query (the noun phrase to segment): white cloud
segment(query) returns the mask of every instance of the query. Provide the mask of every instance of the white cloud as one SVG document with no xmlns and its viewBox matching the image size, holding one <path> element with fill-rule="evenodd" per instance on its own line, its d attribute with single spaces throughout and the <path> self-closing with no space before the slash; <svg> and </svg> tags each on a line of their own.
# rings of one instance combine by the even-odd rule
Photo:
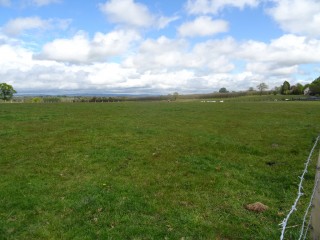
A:
<svg viewBox="0 0 320 240">
<path fill-rule="evenodd" d="M 167 68 L 176 68 L 180 67 L 187 61 L 184 58 L 184 54 L 187 50 L 187 45 L 186 41 L 182 40 L 173 40 L 163 36 L 155 40 L 153 39 L 148 39 L 142 42 L 137 52 L 126 59 L 125 64 L 127 66 L 134 67 L 142 71 L 152 70 L 156 69 Z"/>
<path fill-rule="evenodd" d="M 199 43 L 195 45 L 190 54 L 188 60 L 195 63 L 194 68 L 203 68 L 204 65 L 209 72 L 222 73 L 227 73 L 233 70 L 235 67 L 232 61 L 234 58 L 234 54 L 237 50 L 238 45 L 234 39 L 230 37 L 224 39 L 218 40 L 209 40 L 205 42 Z"/>
<path fill-rule="evenodd" d="M 288 35 L 284 35 L 277 39 L 272 40 L 269 45 L 263 42 L 251 41 L 246 42 L 240 45 L 238 50 L 236 53 L 239 58 L 245 59 L 249 61 L 268 62 L 273 63 L 279 67 L 286 66 L 290 66 L 302 64 L 312 63 L 316 63 L 320 61 L 320 40 L 312 39 L 305 37 L 290 34 Z"/>
<path fill-rule="evenodd" d="M 139 40 L 140 36 L 136 32 L 132 31 L 128 31 L 118 30 L 105 34 L 97 32 L 91 41 L 84 32 L 78 32 L 73 38 L 69 39 L 57 39 L 51 42 L 44 45 L 41 54 L 37 56 L 37 58 L 54 60 L 59 61 L 73 62 L 82 63 L 92 61 L 98 61 L 105 60 L 106 57 L 115 56 L 119 55 L 126 52 L 130 46 L 132 42 Z"/>
<path fill-rule="evenodd" d="M 184 39 L 170 39 L 163 36 L 156 39 L 148 39 L 140 43 L 139 47 L 131 48 L 132 41 L 138 45 L 139 35 L 132 31 L 116 30 L 107 34 L 97 33 L 91 38 L 80 32 L 70 39 L 56 39 L 44 47 L 41 59 L 33 57 L 35 53 L 20 43 L 0 34 L 0 78 L 14 85 L 18 91 L 55 92 L 101 92 L 108 93 L 112 92 L 133 93 L 161 93 L 165 94 L 176 91 L 183 93 L 211 92 L 225 86 L 228 90 L 246 90 L 250 85 L 254 87 L 263 80 L 271 87 L 278 86 L 285 80 L 295 83 L 294 76 L 299 75 L 309 78 L 310 71 L 302 72 L 301 65 L 320 62 L 320 40 L 293 35 L 286 35 L 266 43 L 255 41 L 238 42 L 230 37 L 222 39 L 214 39 L 191 45 Z M 122 61 L 112 62 L 102 61 L 109 56 L 119 56 L 128 56 Z"/>
<path fill-rule="evenodd" d="M 162 16 L 158 16 L 151 13 L 146 5 L 138 3 L 133 0 L 108 0 L 104 4 L 100 4 L 100 9 L 107 17 L 110 22 L 118 24 L 122 24 L 127 26 L 136 27 L 156 27 L 160 29 L 165 28 L 168 24 L 180 18 L 177 16 L 170 17 Z"/>
<path fill-rule="evenodd" d="M 58 3 L 60 3 L 64 0 L 20 0 L 21 4 L 21 6 L 25 7 L 32 6 L 39 7 L 43 7 L 48 5 Z"/>
<path fill-rule="evenodd" d="M 11 4 L 11 0 L 0 0 L 0 6 L 10 6 Z"/>
<path fill-rule="evenodd" d="M 188 0 L 186 7 L 187 11 L 191 14 L 216 14 L 220 11 L 227 7 L 234 7 L 242 9 L 247 6 L 250 7 L 255 7 L 259 4 L 259 0 Z"/>
<path fill-rule="evenodd" d="M 238 44 L 234 38 L 230 37 L 226 37 L 228 38 L 220 39 L 210 40 L 196 44 L 193 50 L 197 55 L 202 56 L 210 55 L 211 56 L 213 55 L 214 57 L 222 55 L 232 55 L 237 51 L 238 45 Z"/>
<path fill-rule="evenodd" d="M 88 88 L 87 75 L 89 74 L 83 70 L 80 66 L 72 65 L 69 66 L 65 64 L 56 62 L 57 61 L 38 60 L 32 59 L 33 52 L 19 45 L 12 45 L 10 40 L 8 43 L 0 44 L 0 62 L 1 66 L 0 71 L 0 78 L 5 80 L 7 83 L 12 84 L 21 94 L 21 90 L 26 92 L 30 91 L 35 92 L 43 92 L 61 89 L 64 89 L 70 91 L 82 88 Z M 3 39 L 0 34 L 0 40 Z"/>
<path fill-rule="evenodd" d="M 0 54 L 1 58 L 0 59 L 1 69 L 0 71 L 5 71 L 9 69 L 14 68 L 18 65 L 22 71 L 23 71 L 29 67 L 28 63 L 32 58 L 32 53 L 21 47 L 17 46 L 12 46 L 8 44 L 2 44 L 4 45 L 0 45 Z M 27 59 L 29 61 L 24 61 Z"/>
<path fill-rule="evenodd" d="M 42 6 L 48 5 L 54 3 L 58 3 L 62 1 L 63 0 L 31 0 L 31 4 L 41 7 Z"/>
<path fill-rule="evenodd" d="M 139 40 L 140 38 L 139 34 L 134 31 L 130 31 L 118 30 L 106 34 L 98 33 L 96 33 L 90 45 L 91 47 L 90 57 L 94 59 L 99 59 L 101 55 L 102 56 L 116 56 L 122 54 L 124 54 L 130 47 L 132 43 Z"/>
<path fill-rule="evenodd" d="M 38 6 L 43 6 L 48 5 L 54 3 L 58 3 L 62 1 L 63 0 L 32 0 L 33 3 Z"/>
<path fill-rule="evenodd" d="M 69 93 L 76 90 L 85 89 L 89 88 L 87 80 L 87 73 L 78 69 L 74 66 L 59 65 L 54 62 L 50 62 L 50 66 L 46 66 L 39 62 L 33 62 L 33 64 L 28 71 L 20 71 L 17 69 L 8 70 L 5 75 L 7 79 L 7 82 L 9 82 L 17 89 L 18 93 L 27 92 L 31 92 L 35 93 L 39 92 L 46 93 L 57 93 L 57 91 L 65 90 L 69 92 Z M 0 71 L 1 78 L 3 75 Z"/>
<path fill-rule="evenodd" d="M 105 13 L 108 18 L 111 22 L 129 25 L 139 27 L 146 27 L 151 26 L 154 21 L 154 18 L 145 5 L 139 3 L 135 3 L 134 0 L 110 0 L 105 3 L 100 5 L 100 10 Z"/>
<path fill-rule="evenodd" d="M 82 33 L 79 33 L 71 39 L 57 39 L 52 42 L 48 43 L 43 46 L 42 53 L 40 54 L 40 58 L 60 61 L 83 62 L 87 61 L 90 53 L 90 44 L 88 40 L 86 35 Z"/>
<path fill-rule="evenodd" d="M 250 72 L 255 75 L 255 79 L 266 79 L 277 76 L 284 75 L 288 77 L 299 72 L 299 65 L 303 64 L 316 63 L 320 61 L 320 41 L 303 37 L 292 35 L 286 35 L 267 43 L 256 41 L 237 42 L 236 40 L 230 37 L 218 40 L 210 40 L 196 44 L 191 50 L 187 41 L 174 39 L 169 39 L 163 36 L 155 40 L 149 39 L 143 42 L 137 52 L 128 57 L 124 62 L 124 66 L 137 69 L 137 72 L 141 73 L 147 71 L 158 72 L 164 71 L 173 72 L 185 69 L 190 69 L 195 72 L 196 76 L 204 76 L 214 74 L 232 74 L 232 72 L 240 72 L 245 71 Z"/>
<path fill-rule="evenodd" d="M 239 44 L 233 55 L 240 60 L 245 61 L 245 71 L 251 72 L 255 75 L 257 79 L 261 79 L 261 81 L 267 81 L 272 86 L 279 85 L 286 80 L 291 82 L 297 74 L 304 75 L 309 79 L 308 73 L 301 73 L 301 67 L 307 64 L 315 64 L 320 62 L 320 40 L 293 35 L 285 35 L 277 39 L 272 40 L 269 44 L 255 41 L 250 41 Z"/>
<path fill-rule="evenodd" d="M 135 74 L 135 69 L 131 68 L 125 68 L 119 64 L 117 63 L 98 63 L 100 64 L 95 64 L 87 71 L 90 73 L 88 79 L 90 83 L 99 86 L 99 85 L 106 88 L 110 88 L 129 87 L 130 84 L 128 82 L 136 73 Z M 136 86 L 131 86 L 134 87 Z"/>
<path fill-rule="evenodd" d="M 209 36 L 212 35 L 219 33 L 226 32 L 228 31 L 228 22 L 227 22 L 223 20 L 212 20 L 212 18 L 207 16 L 200 16 L 193 21 L 191 22 L 187 22 L 181 25 L 178 30 L 179 34 L 184 37 Z"/>
<path fill-rule="evenodd" d="M 176 16 L 170 17 L 161 16 L 157 19 L 157 23 L 156 23 L 158 28 L 161 29 L 165 28 L 168 25 L 172 22 L 173 22 L 179 19 L 181 17 Z"/>
<path fill-rule="evenodd" d="M 207 74 L 211 72 L 220 73 L 224 73 L 232 71 L 234 67 L 228 55 L 229 53 L 231 57 L 236 44 L 230 37 L 226 40 L 217 41 L 208 41 L 202 44 L 198 44 L 190 51 L 188 42 L 181 39 L 170 39 L 163 36 L 155 40 L 153 39 L 148 39 L 141 44 L 137 52 L 128 57 L 124 62 L 124 66 L 129 67 L 136 68 L 138 72 L 150 71 L 155 72 L 159 72 L 166 71 L 170 72 L 179 71 L 186 69 L 190 69 L 196 73 Z"/>
<path fill-rule="evenodd" d="M 275 5 L 271 8 L 266 11 L 273 17 L 275 21 L 279 23 L 280 27 L 284 30 L 291 33 L 302 34 L 306 34 L 310 36 L 320 36 L 320 4 L 319 0 L 272 0 Z"/>
<path fill-rule="evenodd" d="M 246 70 L 253 73 L 262 75 L 269 78 L 271 76 L 289 76 L 293 74 L 298 73 L 298 65 L 286 66 L 279 66 L 275 64 L 270 63 L 254 62 L 249 62 L 246 66 Z"/>
<path fill-rule="evenodd" d="M 34 29 L 44 29 L 48 26 L 48 22 L 38 17 L 28 17 L 26 18 L 17 18 L 9 21 L 4 27 L 4 32 L 10 35 L 18 35 L 27 30 Z"/>
<path fill-rule="evenodd" d="M 72 20 L 68 19 L 52 19 L 46 20 L 42 19 L 39 17 L 27 17 L 25 18 L 17 18 L 9 21 L 9 22 L 4 25 L 3 30 L 6 34 L 13 36 L 19 35 L 29 30 L 42 30 L 44 31 L 56 28 L 64 30 L 67 29 Z"/>
<path fill-rule="evenodd" d="M 162 92 L 166 92 L 166 93 L 177 90 L 180 91 L 184 91 L 188 90 L 190 81 L 191 80 L 195 78 L 194 72 L 190 70 L 182 69 L 183 70 L 169 71 L 165 70 L 157 72 L 154 72 L 148 71 L 141 75 L 141 80 L 145 83 L 146 87 L 148 87 L 154 90 Z"/>
</svg>

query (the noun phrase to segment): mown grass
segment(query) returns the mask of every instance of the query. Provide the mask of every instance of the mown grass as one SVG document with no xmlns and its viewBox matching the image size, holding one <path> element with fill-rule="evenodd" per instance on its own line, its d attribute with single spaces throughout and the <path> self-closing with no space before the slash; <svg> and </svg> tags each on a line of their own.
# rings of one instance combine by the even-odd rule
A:
<svg viewBox="0 0 320 240">
<path fill-rule="evenodd" d="M 278 239 L 280 232 L 278 225 L 290 208 L 296 196 L 298 179 L 314 141 L 320 131 L 319 121 L 320 117 L 319 102 L 277 102 L 271 103 L 241 102 L 210 103 L 190 102 L 180 103 L 152 102 L 134 103 L 75 104 L 0 104 L 0 207 L 0 239 Z M 269 206 L 269 210 L 259 214 L 247 211 L 243 205 L 259 201 Z M 290 225 L 301 224 L 303 209 L 307 203 L 309 195 L 304 195 L 298 209 L 302 211 L 293 216 Z M 310 193 L 314 180 L 314 167 L 306 177 L 305 191 Z M 298 227 L 287 231 L 288 239 L 297 237 Z"/>
</svg>

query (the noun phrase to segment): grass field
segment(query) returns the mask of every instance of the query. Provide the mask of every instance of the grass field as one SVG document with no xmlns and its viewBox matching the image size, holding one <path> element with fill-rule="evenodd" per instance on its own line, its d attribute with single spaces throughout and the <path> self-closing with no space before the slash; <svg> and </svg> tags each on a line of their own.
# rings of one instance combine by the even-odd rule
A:
<svg viewBox="0 0 320 240">
<path fill-rule="evenodd" d="M 296 196 L 298 181 L 306 159 L 320 130 L 320 104 L 316 102 L 227 102 L 223 103 L 177 102 L 134 102 L 130 103 L 36 104 L 0 104 L 0 239 L 235 239 L 278 239 L 280 235 L 279 224 L 290 208 Z M 245 209 L 244 205 L 258 201 L 270 207 L 266 212 L 258 214 Z M 306 177 L 305 191 L 310 193 L 314 180 L 314 168 Z M 293 216 L 289 226 L 301 224 L 302 212 Z M 295 238 L 299 227 L 288 230 L 286 239 Z M 304 195 L 297 209 L 302 210 L 311 195 Z"/>
</svg>

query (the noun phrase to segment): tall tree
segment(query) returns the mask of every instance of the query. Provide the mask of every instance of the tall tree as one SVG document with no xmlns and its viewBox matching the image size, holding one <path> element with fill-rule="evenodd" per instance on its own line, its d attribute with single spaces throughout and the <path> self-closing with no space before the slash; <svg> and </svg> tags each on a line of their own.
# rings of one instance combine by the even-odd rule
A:
<svg viewBox="0 0 320 240">
<path fill-rule="evenodd" d="M 275 86 L 273 90 L 273 94 L 276 95 L 280 93 L 281 89 L 281 87 Z"/>
<path fill-rule="evenodd" d="M 11 85 L 4 83 L 0 83 L 0 99 L 4 100 L 5 101 L 10 100 L 13 96 L 14 92 L 15 94 L 16 92 Z"/>
<path fill-rule="evenodd" d="M 297 95 L 302 95 L 303 93 L 303 85 L 299 83 L 298 83 L 295 85 L 291 86 L 291 90 L 292 94 Z"/>
<path fill-rule="evenodd" d="M 290 94 L 290 83 L 288 81 L 284 81 L 283 85 L 281 87 L 281 93 L 282 95 L 286 95 Z"/>
<path fill-rule="evenodd" d="M 309 88 L 312 95 L 315 95 L 320 94 L 320 77 L 319 77 L 313 81 L 310 85 Z"/>
<path fill-rule="evenodd" d="M 177 100 L 178 96 L 179 98 L 179 93 L 178 92 L 174 92 L 173 95 L 174 100 Z"/>
<path fill-rule="evenodd" d="M 219 93 L 228 93 L 229 91 L 224 87 L 219 89 Z"/>
<path fill-rule="evenodd" d="M 261 84 L 257 85 L 257 89 L 259 90 L 260 94 L 261 96 L 263 92 L 263 91 L 268 89 L 268 85 L 264 83 L 259 83 Z"/>
</svg>

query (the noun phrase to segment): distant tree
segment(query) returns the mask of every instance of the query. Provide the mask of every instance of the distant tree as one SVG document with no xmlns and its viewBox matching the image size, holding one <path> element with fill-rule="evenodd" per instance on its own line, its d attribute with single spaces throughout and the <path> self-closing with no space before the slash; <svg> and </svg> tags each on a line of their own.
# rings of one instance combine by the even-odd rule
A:
<svg viewBox="0 0 320 240">
<path fill-rule="evenodd" d="M 12 86 L 8 84 L 4 83 L 0 83 L 0 99 L 4 100 L 5 101 L 10 100 L 13 96 L 14 92 L 15 94 L 16 92 Z"/>
<path fill-rule="evenodd" d="M 61 101 L 62 100 L 58 97 L 44 97 L 42 100 L 43 102 L 48 103 L 57 103 Z"/>
<path fill-rule="evenodd" d="M 261 96 L 263 92 L 263 91 L 268 89 L 268 85 L 264 83 L 259 83 L 261 84 L 257 85 L 257 89 L 259 90 L 260 94 Z"/>
<path fill-rule="evenodd" d="M 288 81 L 284 81 L 283 86 L 282 84 L 281 89 L 280 93 L 283 95 L 287 95 L 290 94 L 290 83 Z"/>
<path fill-rule="evenodd" d="M 302 95 L 304 91 L 302 90 L 304 90 L 303 87 L 304 89 L 303 85 L 298 83 L 298 84 L 291 86 L 290 90 L 292 94 L 297 95 Z"/>
<path fill-rule="evenodd" d="M 315 79 L 312 83 L 318 83 L 319 85 L 320 81 L 320 75 L 319 77 Z"/>
<path fill-rule="evenodd" d="M 255 91 L 253 87 L 249 87 L 248 91 L 251 92 Z"/>
<path fill-rule="evenodd" d="M 304 86 L 302 84 L 298 83 L 296 85 L 297 89 L 297 93 L 300 95 L 303 95 L 304 91 Z"/>
<path fill-rule="evenodd" d="M 179 93 L 178 92 L 174 92 L 173 95 L 173 99 L 176 100 L 177 100 L 178 96 L 179 98 Z"/>
<path fill-rule="evenodd" d="M 303 87 L 303 91 L 304 90 L 309 87 L 310 87 L 310 86 L 309 82 L 307 85 L 306 83 Z"/>
<path fill-rule="evenodd" d="M 35 97 L 31 99 L 31 102 L 34 103 L 39 103 L 43 102 L 43 99 L 40 97 Z"/>
<path fill-rule="evenodd" d="M 281 87 L 276 87 L 278 86 L 274 87 L 273 92 L 274 95 L 276 95 L 280 93 Z"/>
<path fill-rule="evenodd" d="M 319 77 L 313 81 L 310 85 L 309 87 L 310 91 L 310 92 L 312 95 L 316 95 L 320 94 L 320 77 Z"/>
<path fill-rule="evenodd" d="M 222 88 L 220 88 L 219 93 L 228 93 L 229 91 L 224 87 Z"/>
</svg>

